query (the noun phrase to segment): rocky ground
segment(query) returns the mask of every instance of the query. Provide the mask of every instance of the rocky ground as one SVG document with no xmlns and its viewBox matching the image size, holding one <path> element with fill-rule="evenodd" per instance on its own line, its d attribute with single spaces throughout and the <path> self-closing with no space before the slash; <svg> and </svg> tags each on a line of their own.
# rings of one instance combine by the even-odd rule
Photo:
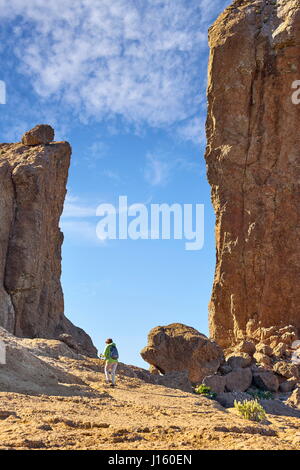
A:
<svg viewBox="0 0 300 470">
<path fill-rule="evenodd" d="M 276 449 L 300 449 L 300 410 L 289 408 L 294 416 L 284 416 L 281 407 L 278 415 L 268 414 L 266 423 L 259 424 L 240 418 L 232 408 L 225 409 L 216 401 L 201 397 L 195 394 L 153 383 L 146 382 L 150 375 L 147 371 L 120 364 L 117 387 L 113 390 L 104 384 L 103 362 L 97 359 L 87 358 L 74 352 L 65 344 L 57 340 L 18 339 L 2 331 L 2 340 L 6 343 L 7 363 L 0 365 L 0 449 L 174 449 Z"/>
</svg>

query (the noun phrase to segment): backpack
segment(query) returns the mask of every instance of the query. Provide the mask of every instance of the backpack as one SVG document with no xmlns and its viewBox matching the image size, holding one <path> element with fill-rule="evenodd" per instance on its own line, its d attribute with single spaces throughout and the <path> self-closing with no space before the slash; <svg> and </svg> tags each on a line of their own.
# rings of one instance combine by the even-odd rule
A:
<svg viewBox="0 0 300 470">
<path fill-rule="evenodd" d="M 109 354 L 111 359 L 116 360 L 119 358 L 119 354 L 116 346 L 114 345 L 112 345 L 110 349 Z"/>
</svg>

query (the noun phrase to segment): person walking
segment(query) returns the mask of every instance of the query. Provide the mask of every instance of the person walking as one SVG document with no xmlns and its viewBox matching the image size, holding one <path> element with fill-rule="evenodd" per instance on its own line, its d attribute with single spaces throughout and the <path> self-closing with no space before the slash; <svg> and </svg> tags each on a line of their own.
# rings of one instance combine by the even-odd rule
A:
<svg viewBox="0 0 300 470">
<path fill-rule="evenodd" d="M 114 387 L 115 387 L 115 379 L 116 371 L 118 364 L 118 360 L 119 356 L 118 351 L 116 345 L 111 338 L 109 338 L 105 341 L 106 345 L 104 352 L 101 356 L 105 359 L 105 373 L 106 383 L 111 385 L 109 386 Z"/>
</svg>

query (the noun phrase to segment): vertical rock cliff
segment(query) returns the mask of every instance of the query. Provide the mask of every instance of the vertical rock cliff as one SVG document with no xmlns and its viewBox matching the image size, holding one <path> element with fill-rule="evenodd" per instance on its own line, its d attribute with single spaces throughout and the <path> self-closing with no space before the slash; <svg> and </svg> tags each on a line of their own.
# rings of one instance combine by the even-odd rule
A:
<svg viewBox="0 0 300 470">
<path fill-rule="evenodd" d="M 209 31 L 210 52 L 208 90 L 207 146 L 206 157 L 208 178 L 212 189 L 212 200 L 216 215 L 216 246 L 217 256 L 215 276 L 210 307 L 210 329 L 212 337 L 224 348 L 247 336 L 247 324 L 255 324 L 262 327 L 293 325 L 300 329 L 300 137 L 299 129 L 300 117 L 300 105 L 292 103 L 293 83 L 300 78 L 300 0 L 255 1 L 237 0 L 221 15 Z"/>
<path fill-rule="evenodd" d="M 61 248 L 63 236 L 59 228 L 59 221 L 63 208 L 71 151 L 70 145 L 65 142 L 52 142 L 54 133 L 50 126 L 38 126 L 34 130 L 26 134 L 20 144 L 0 144 L 0 215 L 1 219 L 0 228 L 0 326 L 19 337 L 31 337 L 56 338 L 65 333 L 72 335 L 80 351 L 89 355 L 95 355 L 96 351 L 88 335 L 80 329 L 75 327 L 64 315 L 64 299 L 60 281 L 61 271 Z M 47 141 L 47 134 L 50 128 L 52 134 Z"/>
</svg>

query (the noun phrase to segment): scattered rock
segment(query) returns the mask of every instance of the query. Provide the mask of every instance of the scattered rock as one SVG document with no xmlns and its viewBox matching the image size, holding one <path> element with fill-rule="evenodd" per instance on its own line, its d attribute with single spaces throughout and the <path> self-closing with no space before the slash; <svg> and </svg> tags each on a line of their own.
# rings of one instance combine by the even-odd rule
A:
<svg viewBox="0 0 300 470">
<path fill-rule="evenodd" d="M 32 129 L 28 131 L 23 135 L 22 140 L 22 144 L 29 146 L 41 145 L 45 145 L 48 144 L 54 140 L 54 130 L 51 126 L 42 124 L 36 126 Z"/>
<path fill-rule="evenodd" d="M 189 378 L 192 383 L 201 383 L 203 378 L 216 372 L 223 360 L 223 351 L 217 344 L 193 328 L 179 323 L 156 327 L 151 330 L 148 336 L 148 344 L 141 352 L 141 356 L 145 361 L 159 369 L 164 373 L 175 371 L 181 371 L 188 370 Z"/>
<path fill-rule="evenodd" d="M 226 382 L 226 378 L 223 376 L 218 375 L 214 375 L 208 376 L 203 379 L 203 384 L 211 388 L 212 391 L 218 394 L 223 393 L 225 388 Z"/>
<path fill-rule="evenodd" d="M 253 377 L 253 381 L 255 385 L 259 388 L 263 390 L 274 392 L 277 392 L 279 387 L 279 382 L 277 378 L 271 371 L 265 370 L 263 371 L 258 371 L 254 372 Z"/>
<path fill-rule="evenodd" d="M 50 425 L 46 424 L 43 424 L 37 427 L 39 428 L 37 429 L 47 431 L 52 431 L 53 429 Z"/>
<path fill-rule="evenodd" d="M 251 384 L 252 380 L 252 373 L 250 368 L 239 368 L 241 369 L 236 369 L 231 372 L 225 376 L 226 382 L 226 389 L 231 392 L 243 392 L 249 388 Z"/>
<path fill-rule="evenodd" d="M 273 371 L 282 376 L 286 378 L 298 377 L 299 375 L 299 371 L 297 365 L 283 361 L 281 361 L 276 363 L 273 367 Z"/>
</svg>

